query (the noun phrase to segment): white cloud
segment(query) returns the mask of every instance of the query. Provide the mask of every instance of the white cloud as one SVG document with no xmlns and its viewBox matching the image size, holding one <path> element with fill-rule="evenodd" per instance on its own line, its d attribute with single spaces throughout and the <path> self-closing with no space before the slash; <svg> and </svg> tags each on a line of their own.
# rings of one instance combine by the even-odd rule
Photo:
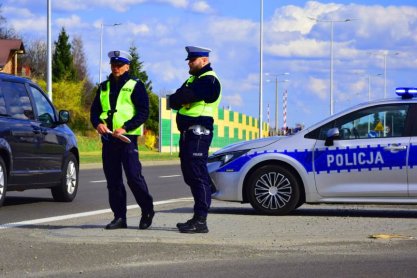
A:
<svg viewBox="0 0 417 278">
<path fill-rule="evenodd" d="M 363 38 L 374 38 L 383 35 L 382 39 L 384 40 L 388 38 L 395 41 L 405 39 L 416 38 L 417 24 L 417 17 L 416 19 L 417 8 L 409 6 L 390 6 L 386 7 L 380 6 L 365 6 L 353 5 L 353 11 L 358 17 L 360 24 L 356 25 L 357 29 L 356 36 Z"/>
<path fill-rule="evenodd" d="M 196 12 L 204 13 L 208 13 L 212 12 L 212 9 L 206 1 L 198 1 L 192 4 L 192 10 Z"/>
<path fill-rule="evenodd" d="M 307 86 L 310 91 L 316 96 L 323 100 L 327 98 L 328 96 L 328 80 L 318 79 L 319 78 L 310 77 L 308 81 L 308 85 Z"/>
<path fill-rule="evenodd" d="M 307 115 L 312 114 L 312 107 L 314 111 L 315 110 L 313 106 L 308 103 L 307 103 L 302 99 L 298 99 L 298 98 L 293 101 L 293 102 L 295 105 L 297 113 L 304 115 Z M 305 119 L 301 121 L 299 120 L 298 120 L 299 122 L 297 123 L 305 123 Z M 287 116 L 291 116 L 290 112 Z"/>
<path fill-rule="evenodd" d="M 246 45 L 258 44 L 258 41 L 252 38 L 259 36 L 258 34 L 259 24 L 252 21 L 233 18 L 212 18 L 208 25 L 208 34 L 218 42 L 235 42 L 233 43 L 241 42 L 245 42 Z"/>
<path fill-rule="evenodd" d="M 51 7 L 53 10 L 58 9 L 56 10 L 67 11 L 71 11 L 71 12 L 75 11 L 88 9 L 91 4 L 93 4 L 92 2 L 88 3 L 87 1 L 81 0 L 60 0 L 59 3 L 59 5 L 56 5 L 56 2 L 52 1 L 51 2 Z"/>
<path fill-rule="evenodd" d="M 306 39 L 302 38 L 302 39 L 285 42 L 281 42 L 274 44 L 270 44 L 265 46 L 265 51 L 270 54 L 277 55 L 275 56 L 290 57 L 294 56 L 301 57 L 318 57 L 329 56 L 329 44 L 326 42 L 320 41 L 313 39 Z"/>
<path fill-rule="evenodd" d="M 315 18 L 319 18 L 329 13 L 336 11 L 342 7 L 342 5 L 336 4 L 323 4 L 318 2 L 312 1 L 308 1 L 304 7 L 291 5 L 285 6 L 276 10 L 272 19 L 269 25 L 271 30 L 275 32 L 297 32 L 303 35 L 309 34 L 316 22 L 308 18 L 310 17 Z"/>
<path fill-rule="evenodd" d="M 77 15 L 71 15 L 70 17 L 64 18 L 58 18 L 56 21 L 56 22 L 59 26 L 64 27 L 67 29 L 70 28 L 75 28 L 82 27 L 86 24 L 83 23 L 81 18 Z"/>
<path fill-rule="evenodd" d="M 355 97 L 352 95 L 356 94 L 357 96 L 357 94 L 365 92 L 368 88 L 368 82 L 366 78 L 362 78 L 357 81 L 350 84 L 349 83 L 349 87 L 348 91 L 351 92 L 352 92 L 349 97 Z"/>
<path fill-rule="evenodd" d="M 3 7 L 2 5 L 2 12 L 7 18 L 11 18 L 13 17 L 17 18 L 24 17 L 24 18 L 33 17 L 34 15 L 29 9 L 23 8 L 16 8 L 11 6 L 7 6 Z"/>
<path fill-rule="evenodd" d="M 157 76 L 157 78 L 163 81 L 170 82 L 175 81 L 177 87 L 175 88 L 165 88 L 169 90 L 174 90 L 178 87 L 186 80 L 187 76 L 187 71 L 185 70 L 178 70 L 179 67 L 168 61 L 164 61 L 166 62 L 159 62 L 148 64 L 147 65 L 148 70 L 153 73 L 154 76 Z"/>
<path fill-rule="evenodd" d="M 188 6 L 189 2 L 188 0 L 158 0 L 161 2 L 167 3 L 175 7 L 180 8 L 186 8 Z"/>
<path fill-rule="evenodd" d="M 227 106 L 231 106 L 232 110 L 234 106 L 238 107 L 242 107 L 243 105 L 243 100 L 241 95 L 236 93 L 232 94 L 230 94 L 223 97 L 222 102 Z"/>
<path fill-rule="evenodd" d="M 127 26 L 127 30 L 130 30 L 131 33 L 135 35 L 145 35 L 149 33 L 150 31 L 150 29 L 148 25 L 144 24 L 140 24 L 128 23 Z"/>
</svg>

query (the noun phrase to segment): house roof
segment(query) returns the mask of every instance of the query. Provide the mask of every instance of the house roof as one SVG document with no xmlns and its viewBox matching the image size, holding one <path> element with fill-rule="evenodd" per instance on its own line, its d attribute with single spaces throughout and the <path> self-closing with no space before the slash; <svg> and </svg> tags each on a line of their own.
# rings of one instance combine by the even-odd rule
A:
<svg viewBox="0 0 417 278">
<path fill-rule="evenodd" d="M 7 63 L 9 55 L 12 50 L 19 50 L 23 51 L 23 54 L 25 51 L 24 46 L 22 41 L 17 39 L 0 39 L 0 67 L 2 67 Z"/>
</svg>

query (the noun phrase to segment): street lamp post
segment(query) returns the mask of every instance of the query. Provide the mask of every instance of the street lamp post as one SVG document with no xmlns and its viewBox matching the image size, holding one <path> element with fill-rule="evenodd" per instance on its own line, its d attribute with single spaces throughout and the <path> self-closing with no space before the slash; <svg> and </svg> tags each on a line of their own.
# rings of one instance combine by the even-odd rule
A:
<svg viewBox="0 0 417 278">
<path fill-rule="evenodd" d="M 386 98 L 387 92 L 387 56 L 395 56 L 399 55 L 399 52 L 394 52 L 385 51 L 381 52 L 378 52 L 374 53 L 370 52 L 369 54 L 377 56 L 383 56 L 384 62 L 384 98 Z"/>
<path fill-rule="evenodd" d="M 263 54 L 263 0 L 260 0 L 260 72 L 259 79 L 260 77 L 259 92 L 259 138 L 262 138 L 262 117 L 263 111 L 262 107 L 263 101 Z"/>
<path fill-rule="evenodd" d="M 52 18 L 51 9 L 51 0 L 48 0 L 47 3 L 47 91 L 48 97 L 52 102 L 52 50 L 52 45 L 51 26 L 51 16 Z"/>
<path fill-rule="evenodd" d="M 108 25 L 101 23 L 100 34 L 100 51 L 99 68 L 99 84 L 101 84 L 102 68 L 102 56 L 103 38 L 103 32 L 104 26 L 117 26 L 122 24 L 120 23 L 116 23 Z"/>
<path fill-rule="evenodd" d="M 375 74 L 371 74 L 367 73 L 365 77 L 368 83 L 368 101 L 372 100 L 371 99 L 371 84 L 372 76 L 382 76 L 382 74 L 381 73 Z M 358 74 L 361 75 L 363 74 Z"/>
<path fill-rule="evenodd" d="M 286 79 L 284 80 L 278 80 L 278 77 L 284 75 L 289 75 L 288 71 L 284 73 L 280 74 L 265 73 L 266 76 L 271 76 L 275 78 L 275 103 L 276 101 L 275 108 L 275 134 L 278 135 L 279 128 L 278 111 L 279 104 L 278 91 L 278 83 L 281 82 L 286 82 L 290 81 Z M 269 81 L 268 79 L 267 81 Z"/>
<path fill-rule="evenodd" d="M 387 56 L 392 55 L 390 56 L 394 56 L 399 55 L 399 52 L 395 52 L 383 51 L 384 52 L 376 53 L 369 53 L 372 55 L 383 56 L 384 62 L 384 98 L 386 98 L 387 92 Z M 384 129 L 383 133 L 385 137 L 386 131 L 385 132 L 386 121 L 386 111 L 384 114 L 383 121 Z"/>
<path fill-rule="evenodd" d="M 371 77 L 374 76 L 380 76 L 383 74 L 379 73 L 374 75 L 368 74 L 367 80 L 368 78 L 368 101 L 372 100 L 371 99 Z"/>
<path fill-rule="evenodd" d="M 371 76 L 369 73 L 367 77 L 368 81 L 368 101 L 372 100 L 371 99 Z M 371 119 L 369 115 L 368 118 L 368 135 L 370 131 L 370 123 Z M 377 74 L 374 76 L 380 76 L 383 74 Z"/>
<path fill-rule="evenodd" d="M 333 115 L 334 111 L 334 102 L 333 83 L 333 55 L 334 57 L 333 50 L 333 37 L 334 35 L 333 26 L 335 22 L 349 22 L 354 20 L 356 19 L 352 19 L 348 18 L 343 20 L 321 20 L 316 18 L 308 17 L 308 18 L 317 22 L 327 22 L 331 23 L 330 50 L 330 84 L 329 82 L 330 90 L 330 115 Z"/>
</svg>

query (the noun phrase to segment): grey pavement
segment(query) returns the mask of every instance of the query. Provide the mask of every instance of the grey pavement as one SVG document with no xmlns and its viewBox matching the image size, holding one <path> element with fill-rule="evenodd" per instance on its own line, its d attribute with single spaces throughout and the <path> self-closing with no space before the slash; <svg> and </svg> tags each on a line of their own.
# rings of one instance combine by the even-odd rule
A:
<svg viewBox="0 0 417 278">
<path fill-rule="evenodd" d="M 388 212 L 385 207 L 327 205 L 319 206 L 305 205 L 287 216 L 273 216 L 259 215 L 248 205 L 214 200 L 208 219 L 209 234 L 183 234 L 178 232 L 175 224 L 191 218 L 193 201 L 189 198 L 156 202 L 155 209 L 156 213 L 152 226 L 147 230 L 137 230 L 140 214 L 138 206 L 128 210 L 128 229 L 104 230 L 105 225 L 112 219 L 112 214 L 109 210 L 93 215 L 88 215 L 0 230 L 0 240 L 3 250 L 0 254 L 0 277 L 55 277 L 59 276 L 72 277 L 83 274 L 93 277 L 104 277 L 102 273 L 131 267 L 157 266 L 195 262 L 212 262 L 226 260 L 250 260 L 269 259 L 279 256 L 284 260 L 287 256 L 300 255 L 313 256 L 329 254 L 345 257 L 368 256 L 394 256 L 415 257 L 417 246 L 416 211 L 413 206 L 397 208 L 391 207 Z M 122 275 L 119 277 L 139 277 Z M 107 277 L 113 276 L 109 272 Z"/>
</svg>

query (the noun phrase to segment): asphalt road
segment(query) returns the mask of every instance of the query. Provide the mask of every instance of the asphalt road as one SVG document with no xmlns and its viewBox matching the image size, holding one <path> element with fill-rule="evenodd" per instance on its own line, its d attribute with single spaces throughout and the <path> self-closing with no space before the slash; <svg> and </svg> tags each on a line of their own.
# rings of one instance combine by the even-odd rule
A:
<svg viewBox="0 0 417 278">
<path fill-rule="evenodd" d="M 104 174 L 99 164 L 94 167 L 83 167 L 80 171 L 79 188 L 75 200 L 70 203 L 55 203 L 49 189 L 33 190 L 29 190 L 22 192 L 7 192 L 4 207 L 0 208 L 0 225 L 8 223 L 68 214 L 104 209 L 109 208 L 108 201 L 108 196 Z M 149 189 L 155 201 L 165 200 L 175 198 L 190 196 L 189 188 L 184 184 L 179 164 L 171 165 L 149 166 L 143 166 L 143 174 L 148 184 Z M 128 201 L 128 205 L 136 204 L 133 196 L 127 187 Z"/>
<path fill-rule="evenodd" d="M 102 229 L 111 217 L 111 213 L 107 210 L 107 197 L 104 184 L 96 182 L 103 178 L 99 171 L 81 170 L 82 186 L 75 202 L 68 204 L 54 203 L 50 196 L 33 197 L 33 192 L 24 192 L 32 197 L 12 197 L 0 211 L 2 224 L 32 219 L 37 221 L 26 225 L 0 226 L 0 277 L 234 277 L 415 277 L 417 272 L 417 211 L 415 206 L 305 205 L 289 215 L 280 217 L 258 215 L 249 205 L 214 201 L 208 220 L 210 232 L 206 234 L 181 234 L 175 227 L 176 222 L 184 220 L 192 214 L 192 201 L 183 197 L 190 195 L 179 174 L 179 167 L 174 165 L 145 168 L 145 176 L 155 197 L 156 215 L 152 227 L 146 231 L 138 230 L 138 208 L 132 207 L 128 212 L 128 229 L 109 231 Z M 20 219 L 10 219 L 8 214 L 13 214 Z M 93 214 L 79 214 L 87 211 Z"/>
</svg>

